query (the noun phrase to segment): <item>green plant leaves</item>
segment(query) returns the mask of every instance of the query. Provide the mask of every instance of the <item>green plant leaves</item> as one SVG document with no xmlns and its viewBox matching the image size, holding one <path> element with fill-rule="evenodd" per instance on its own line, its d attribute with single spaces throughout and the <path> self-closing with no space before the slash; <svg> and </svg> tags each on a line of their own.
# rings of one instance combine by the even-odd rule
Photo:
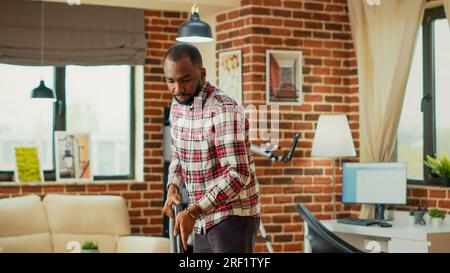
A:
<svg viewBox="0 0 450 273">
<path fill-rule="evenodd" d="M 91 250 L 98 249 L 98 244 L 97 242 L 89 241 L 85 241 L 82 246 L 82 249 L 87 250 Z"/>
<path fill-rule="evenodd" d="M 433 218 L 440 218 L 445 219 L 445 212 L 436 208 L 432 208 L 434 209 L 430 209 L 429 214 L 430 217 Z"/>
<path fill-rule="evenodd" d="M 449 178 L 450 176 L 450 159 L 445 155 L 443 155 L 436 159 L 432 157 L 429 155 L 427 155 L 424 164 L 431 169 L 431 171 L 441 177 Z"/>
</svg>

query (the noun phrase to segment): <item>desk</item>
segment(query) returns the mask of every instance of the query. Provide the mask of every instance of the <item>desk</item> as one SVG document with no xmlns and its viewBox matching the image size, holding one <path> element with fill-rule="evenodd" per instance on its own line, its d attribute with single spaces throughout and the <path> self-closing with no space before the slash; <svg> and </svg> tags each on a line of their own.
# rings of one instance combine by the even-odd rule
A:
<svg viewBox="0 0 450 273">
<path fill-rule="evenodd" d="M 344 240 L 363 251 L 370 252 L 407 253 L 424 253 L 443 252 L 450 253 L 450 217 L 446 217 L 443 225 L 439 227 L 433 227 L 427 218 L 427 225 L 421 226 L 409 223 L 409 212 L 387 212 L 393 220 L 388 222 L 393 225 L 390 227 L 368 226 L 362 226 L 343 224 L 339 223 L 335 220 L 325 220 L 321 222 L 324 226 Z M 308 233 L 307 223 L 305 221 L 305 230 L 304 253 L 311 253 L 311 248 L 306 237 Z"/>
</svg>

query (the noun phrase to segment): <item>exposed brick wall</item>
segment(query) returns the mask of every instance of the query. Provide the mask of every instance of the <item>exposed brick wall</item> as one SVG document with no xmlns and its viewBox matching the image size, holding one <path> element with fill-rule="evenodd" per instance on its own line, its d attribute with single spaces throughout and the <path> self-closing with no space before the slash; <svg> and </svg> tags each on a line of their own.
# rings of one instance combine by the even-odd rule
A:
<svg viewBox="0 0 450 273">
<path fill-rule="evenodd" d="M 114 183 L 107 183 L 99 181 L 89 185 L 54 185 L 50 182 L 41 185 L 19 186 L 4 185 L 0 184 L 0 198 L 4 198 L 23 195 L 36 194 L 43 196 L 50 193 L 67 194 L 103 194 L 123 196 L 127 201 L 132 229 L 132 233 L 162 235 L 163 226 L 162 221 L 163 179 L 163 108 L 170 106 L 171 97 L 168 92 L 163 78 L 162 61 L 165 50 L 174 42 L 178 26 L 188 18 L 186 13 L 163 11 L 147 11 L 145 21 L 148 40 L 148 56 L 144 70 L 144 179 L 145 183 L 122 183 L 118 181 Z"/>
<path fill-rule="evenodd" d="M 345 0 L 299 1 L 265 0 L 242 0 L 240 8 L 217 15 L 217 52 L 241 49 L 243 56 L 243 92 L 244 104 L 265 105 L 265 53 L 267 49 L 298 50 L 303 51 L 303 84 L 304 104 L 300 106 L 280 106 L 280 143 L 285 154 L 294 133 L 299 132 L 301 136 L 299 147 L 292 161 L 287 164 L 277 162 L 272 164 L 262 157 L 255 157 L 257 168 L 257 176 L 262 188 L 263 222 L 276 252 L 303 251 L 303 224 L 292 206 L 298 203 L 304 203 L 319 219 L 330 219 L 332 210 L 331 193 L 331 160 L 311 158 L 312 141 L 319 114 L 342 113 L 347 114 L 357 150 L 359 151 L 359 125 L 356 64 Z M 338 202 L 337 209 L 339 215 L 343 216 L 349 213 L 349 209 Z M 259 237 L 256 251 L 267 251 Z M 340 192 L 340 172 L 337 167 L 337 191 Z"/>
<path fill-rule="evenodd" d="M 450 213 L 450 199 L 449 201 L 450 193 L 450 189 L 447 188 L 435 187 L 411 186 L 410 186 L 408 190 L 408 205 L 414 206 L 419 204 L 426 205 L 429 207 L 437 207 L 446 211 L 447 214 Z"/>
</svg>

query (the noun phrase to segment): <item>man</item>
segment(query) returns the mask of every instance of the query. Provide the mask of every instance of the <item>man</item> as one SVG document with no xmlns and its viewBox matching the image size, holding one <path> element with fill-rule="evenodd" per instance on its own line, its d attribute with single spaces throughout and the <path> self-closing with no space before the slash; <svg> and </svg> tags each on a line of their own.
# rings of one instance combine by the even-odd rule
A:
<svg viewBox="0 0 450 273">
<path fill-rule="evenodd" d="M 255 174 L 255 166 L 250 151 L 250 144 L 248 136 L 249 124 L 240 106 L 230 97 L 206 81 L 206 71 L 202 63 L 202 58 L 197 48 L 188 44 L 174 44 L 166 53 L 164 60 L 164 72 L 167 85 L 173 97 L 170 117 L 172 141 L 172 156 L 169 171 L 167 200 L 162 211 L 169 217 L 175 217 L 172 207 L 174 203 L 180 206 L 181 202 L 179 191 L 183 183 L 189 194 L 189 207 L 176 216 L 174 235 L 181 233 L 184 250 L 189 236 L 194 229 L 194 253 L 252 253 L 260 221 L 260 199 L 259 186 Z"/>
</svg>

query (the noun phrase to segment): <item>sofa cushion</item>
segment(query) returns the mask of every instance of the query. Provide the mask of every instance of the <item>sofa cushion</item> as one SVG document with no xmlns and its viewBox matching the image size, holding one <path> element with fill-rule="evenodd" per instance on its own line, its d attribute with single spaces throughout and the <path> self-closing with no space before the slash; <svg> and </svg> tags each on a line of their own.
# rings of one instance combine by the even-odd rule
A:
<svg viewBox="0 0 450 273">
<path fill-rule="evenodd" d="M 24 196 L 4 199 L 0 199 L 0 246 L 4 252 L 53 252 L 53 247 L 50 235 L 50 231 L 46 214 L 44 207 L 39 196 L 35 195 Z"/>
<path fill-rule="evenodd" d="M 78 241 L 81 245 L 86 240 L 94 240 L 98 241 L 101 252 L 116 252 L 116 243 L 118 236 L 130 233 L 130 228 L 128 212 L 126 201 L 122 197 L 116 196 L 88 196 L 58 195 L 50 194 L 45 197 L 43 202 L 47 213 L 51 232 L 56 252 L 66 252 L 66 246 L 69 241 Z"/>
<path fill-rule="evenodd" d="M 19 236 L 0 237 L 0 252 L 15 253 L 53 253 L 52 240 L 50 233 L 41 233 L 39 234 L 31 234 Z"/>
</svg>

